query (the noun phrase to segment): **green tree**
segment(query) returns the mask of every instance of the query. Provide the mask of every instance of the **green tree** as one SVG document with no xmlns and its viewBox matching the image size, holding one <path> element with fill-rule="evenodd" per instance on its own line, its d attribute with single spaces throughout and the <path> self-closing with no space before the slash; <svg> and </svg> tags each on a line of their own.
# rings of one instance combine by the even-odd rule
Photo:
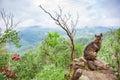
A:
<svg viewBox="0 0 120 80">
<path fill-rule="evenodd" d="M 59 36 L 58 32 L 56 32 L 52 33 L 48 32 L 48 37 L 45 42 L 49 45 L 49 46 L 54 47 L 59 44 L 60 44 L 60 39 L 59 41 L 60 34 Z"/>
<path fill-rule="evenodd" d="M 40 48 L 42 52 L 42 56 L 44 56 L 42 58 L 45 63 L 47 63 L 47 62 L 55 64 L 57 66 L 67 67 L 65 66 L 68 65 L 70 61 L 69 57 L 70 58 L 69 52 L 70 54 L 69 43 L 65 40 L 66 39 L 62 37 L 57 33 L 59 32 L 54 32 L 52 33 L 48 32 L 48 35 L 46 39 L 41 43 L 41 47 Z"/>
<path fill-rule="evenodd" d="M 1 29 L 0 27 L 1 31 L 0 29 L 0 45 L 5 46 L 6 44 L 10 44 L 11 43 L 15 45 L 17 46 L 15 47 L 20 47 L 19 43 L 20 37 L 19 36 L 19 32 L 15 30 L 14 31 L 14 26 L 15 28 L 18 24 L 19 23 L 15 23 L 13 19 L 15 17 L 11 14 L 6 14 L 5 10 L 1 11 L 1 16 L 4 23 L 4 26 L 5 26 L 4 29 L 2 29 L 3 27 Z"/>
<path fill-rule="evenodd" d="M 113 48 L 114 54 L 114 64 L 115 62 L 114 66 L 117 72 L 117 75 L 120 80 L 120 28 L 116 31 L 111 33 L 114 35 L 112 39 L 111 40 L 111 47 Z"/>
<path fill-rule="evenodd" d="M 116 30 L 112 30 L 108 32 L 107 32 L 102 42 L 102 47 L 99 53 L 99 56 L 97 56 L 104 60 L 108 62 L 110 65 L 111 66 L 113 67 L 119 79 L 118 80 L 120 79 L 120 53 L 119 55 L 120 51 L 120 28 Z"/>
<path fill-rule="evenodd" d="M 4 23 L 4 26 L 6 27 L 0 27 L 0 68 L 2 68 L 9 65 L 8 62 L 9 64 L 9 55 L 5 49 L 4 49 L 6 45 L 11 43 L 15 45 L 17 46 L 15 47 L 20 47 L 19 42 L 20 38 L 19 37 L 19 31 L 18 33 L 15 29 L 14 31 L 14 27 L 18 25 L 14 23 L 13 16 L 12 14 L 6 14 L 5 10 L 1 11 L 1 16 Z"/>
</svg>

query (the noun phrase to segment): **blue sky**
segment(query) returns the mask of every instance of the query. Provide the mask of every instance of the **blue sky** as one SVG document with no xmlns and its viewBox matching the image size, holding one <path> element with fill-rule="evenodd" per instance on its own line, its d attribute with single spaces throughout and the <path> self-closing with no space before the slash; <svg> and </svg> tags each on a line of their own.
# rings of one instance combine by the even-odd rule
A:
<svg viewBox="0 0 120 80">
<path fill-rule="evenodd" d="M 90 26 L 88 27 L 97 26 L 108 26 L 106 27 L 115 26 L 120 26 L 120 0 L 0 0 L 0 10 L 2 10 L 4 8 L 8 13 L 11 12 L 15 15 L 14 16 L 15 22 L 16 22 L 20 21 L 21 23 L 17 26 L 20 27 L 27 27 L 37 25 L 44 27 L 48 27 L 52 28 L 57 27 L 57 26 L 51 18 L 46 14 L 38 7 L 40 4 L 44 6 L 43 7 L 52 13 L 53 13 L 58 9 L 58 5 L 62 7 L 62 8 L 65 13 L 70 12 L 74 18 L 75 16 L 76 18 L 76 13 L 80 14 L 79 15 L 79 19 L 78 26 L 76 27 L 81 27 Z M 4 25 L 0 16 L 0 26 L 2 26 Z"/>
</svg>

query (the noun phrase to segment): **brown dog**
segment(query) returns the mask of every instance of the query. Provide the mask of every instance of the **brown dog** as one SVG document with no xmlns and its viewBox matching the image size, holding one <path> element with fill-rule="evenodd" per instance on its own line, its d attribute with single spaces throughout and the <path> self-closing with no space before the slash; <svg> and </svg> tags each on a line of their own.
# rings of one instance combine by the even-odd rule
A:
<svg viewBox="0 0 120 80">
<path fill-rule="evenodd" d="M 85 50 L 84 51 L 84 58 L 87 60 L 88 66 L 91 70 L 94 70 L 95 67 L 93 63 L 95 63 L 93 61 L 95 60 L 97 56 L 97 52 L 100 50 L 102 41 L 102 35 L 103 37 L 102 33 L 99 35 L 95 35 L 95 40 L 86 46 Z"/>
</svg>

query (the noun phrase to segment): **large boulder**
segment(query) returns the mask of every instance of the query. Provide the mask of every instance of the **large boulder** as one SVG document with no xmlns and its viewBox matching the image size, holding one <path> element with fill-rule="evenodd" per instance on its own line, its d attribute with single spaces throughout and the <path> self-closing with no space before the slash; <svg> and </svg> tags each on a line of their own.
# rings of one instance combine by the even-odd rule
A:
<svg viewBox="0 0 120 80">
<path fill-rule="evenodd" d="M 106 62 L 99 59 L 96 59 L 94 62 L 96 69 L 97 70 L 91 70 L 88 68 L 86 60 L 83 58 L 79 58 L 81 59 L 74 59 L 72 63 L 71 64 L 72 75 L 71 80 L 117 80 L 117 77 L 115 76 L 113 68 L 109 66 Z"/>
</svg>

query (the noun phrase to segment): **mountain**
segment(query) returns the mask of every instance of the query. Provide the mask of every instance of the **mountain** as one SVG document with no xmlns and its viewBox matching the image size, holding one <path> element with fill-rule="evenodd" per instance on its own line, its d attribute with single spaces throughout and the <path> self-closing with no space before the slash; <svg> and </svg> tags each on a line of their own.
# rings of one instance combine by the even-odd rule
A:
<svg viewBox="0 0 120 80">
<path fill-rule="evenodd" d="M 37 45 L 39 45 L 41 41 L 45 39 L 47 36 L 47 32 L 52 32 L 56 31 L 59 32 L 63 30 L 57 29 L 45 28 L 38 26 L 29 26 L 31 27 L 18 28 L 17 31 L 19 31 L 20 41 L 20 43 L 22 47 L 20 49 L 16 49 L 14 45 L 11 45 L 12 49 L 8 50 L 11 52 L 22 52 L 32 48 Z M 61 32 L 62 35 L 64 32 Z"/>
<path fill-rule="evenodd" d="M 32 26 L 30 27 L 25 28 L 21 30 L 20 31 L 21 36 L 22 34 L 21 38 L 21 42 L 20 40 L 21 44 L 25 45 L 23 44 L 23 40 L 24 41 L 28 43 L 28 44 L 35 45 L 39 43 L 40 43 L 40 41 L 44 40 L 47 36 L 47 32 L 52 32 L 56 31 L 59 32 L 60 30 L 53 29 L 49 28 L 43 28 L 39 26 Z"/>
<path fill-rule="evenodd" d="M 110 31 L 110 28 L 104 27 L 84 27 L 86 28 L 77 29 L 77 33 L 76 36 L 85 37 L 90 37 L 96 34 L 107 32 L 109 29 Z"/>
<path fill-rule="evenodd" d="M 17 30 L 20 32 L 20 36 L 21 40 L 20 38 L 20 43 L 22 46 L 20 49 L 12 48 L 13 50 L 10 51 L 18 52 L 25 51 L 37 45 L 39 45 L 42 40 L 44 40 L 47 36 L 47 32 L 55 32 L 55 31 L 59 32 L 60 35 L 66 38 L 67 34 L 66 36 L 65 30 L 64 32 L 61 28 L 56 29 L 52 28 L 43 28 L 39 26 L 30 26 L 32 27 L 27 27 L 19 29 Z M 88 28 L 90 27 L 81 28 L 76 30 L 76 34 L 75 38 L 76 42 L 80 42 L 85 43 L 85 41 L 86 41 L 90 40 L 88 39 L 94 36 L 95 34 L 104 33 L 110 30 L 111 29 L 106 27 L 102 27 L 98 26 L 100 27 L 96 27 Z"/>
</svg>

